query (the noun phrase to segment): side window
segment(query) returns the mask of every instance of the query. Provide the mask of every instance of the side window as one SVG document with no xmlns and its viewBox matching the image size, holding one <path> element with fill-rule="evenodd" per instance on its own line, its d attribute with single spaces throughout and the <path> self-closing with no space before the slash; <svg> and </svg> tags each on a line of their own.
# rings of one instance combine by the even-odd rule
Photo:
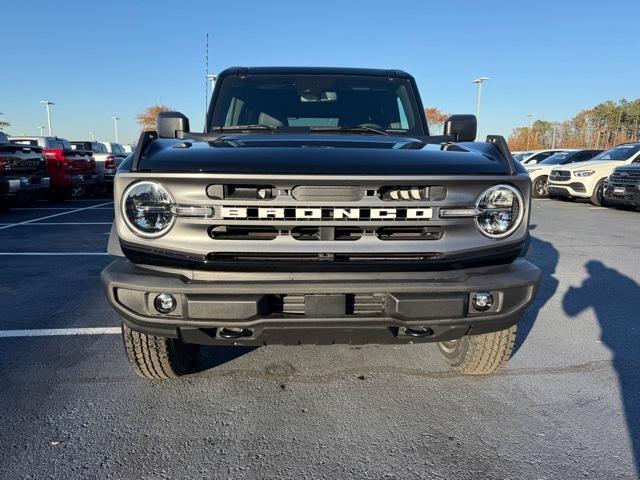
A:
<svg viewBox="0 0 640 480">
<path fill-rule="evenodd" d="M 590 158 L 591 158 L 592 154 L 588 151 L 584 151 L 586 152 L 580 152 L 575 155 L 574 156 L 570 161 L 569 163 L 575 163 L 584 161 Z"/>
<path fill-rule="evenodd" d="M 533 161 L 537 162 L 538 163 L 542 161 L 550 156 L 554 154 L 554 152 L 542 152 L 535 156 Z"/>
</svg>

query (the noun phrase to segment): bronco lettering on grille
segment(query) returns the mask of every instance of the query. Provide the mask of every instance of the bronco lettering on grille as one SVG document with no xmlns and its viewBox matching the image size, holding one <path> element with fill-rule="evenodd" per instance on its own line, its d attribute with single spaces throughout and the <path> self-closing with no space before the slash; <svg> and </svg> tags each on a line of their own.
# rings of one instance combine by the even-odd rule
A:
<svg viewBox="0 0 640 480">
<path fill-rule="evenodd" d="M 243 220 L 250 219 L 267 220 L 271 219 L 278 220 L 382 220 L 388 219 L 393 220 L 430 220 L 433 216 L 432 208 L 374 208 L 316 207 L 232 207 L 222 206 L 220 218 L 227 219 L 239 219 Z"/>
</svg>

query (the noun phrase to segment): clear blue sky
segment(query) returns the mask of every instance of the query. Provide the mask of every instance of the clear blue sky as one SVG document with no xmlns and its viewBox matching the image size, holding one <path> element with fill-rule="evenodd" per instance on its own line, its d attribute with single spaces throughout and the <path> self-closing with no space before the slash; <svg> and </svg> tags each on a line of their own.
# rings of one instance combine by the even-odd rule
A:
<svg viewBox="0 0 640 480">
<path fill-rule="evenodd" d="M 480 132 L 508 135 L 513 127 L 526 124 L 528 112 L 549 120 L 564 120 L 578 111 L 605 100 L 640 97 L 640 1 L 463 1 L 456 2 L 416 0 L 394 1 L 244 1 L 240 2 L 150 1 L 19 1 L 2 2 L 2 48 L 0 56 L 0 111 L 11 124 L 9 134 L 37 134 L 39 125 L 46 125 L 46 116 L 39 101 L 46 98 L 57 103 L 53 108 L 54 133 L 70 139 L 86 139 L 93 130 L 100 139 L 113 139 L 113 115 L 119 116 L 120 142 L 137 139 L 136 113 L 160 101 L 188 115 L 195 130 L 204 123 L 204 33 L 210 33 L 209 70 L 216 73 L 229 66 L 294 65 L 401 68 L 416 76 L 424 103 L 451 113 L 474 113 L 476 88 L 470 81 L 479 76 L 489 76 L 483 95 Z"/>
</svg>

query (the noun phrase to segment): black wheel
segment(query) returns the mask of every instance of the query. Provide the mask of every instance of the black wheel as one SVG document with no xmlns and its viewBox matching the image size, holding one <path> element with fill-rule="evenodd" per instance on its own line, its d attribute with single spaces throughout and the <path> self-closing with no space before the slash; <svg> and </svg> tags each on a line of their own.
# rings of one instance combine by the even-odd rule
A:
<svg viewBox="0 0 640 480">
<path fill-rule="evenodd" d="M 601 179 L 596 185 L 593 193 L 590 199 L 591 203 L 596 206 L 605 206 L 605 202 L 603 194 L 604 192 L 604 179 Z"/>
<path fill-rule="evenodd" d="M 66 200 L 70 197 L 71 193 L 71 189 L 67 188 L 60 188 L 56 189 L 52 189 L 49 194 L 49 199 L 50 201 L 54 201 L 61 202 Z"/>
<path fill-rule="evenodd" d="M 492 373 L 506 365 L 511 356 L 516 336 L 517 324 L 507 329 L 486 334 L 465 336 L 460 339 L 438 343 L 438 347 L 447 362 L 454 370 L 467 375 L 483 375 Z"/>
<path fill-rule="evenodd" d="M 33 204 L 35 200 L 35 194 L 32 192 L 27 192 L 23 191 L 16 194 L 15 203 L 16 206 L 27 206 Z"/>
<path fill-rule="evenodd" d="M 79 185 L 72 187 L 70 191 L 70 196 L 74 198 L 79 198 L 85 196 L 87 193 L 87 187 L 83 185 Z"/>
<path fill-rule="evenodd" d="M 145 334 L 131 329 L 123 323 L 122 328 L 122 334 L 125 350 L 129 360 L 135 372 L 141 377 L 153 379 L 162 379 L 175 378 L 192 372 L 194 363 L 198 354 L 199 346 L 185 343 L 178 339 L 168 338 Z"/>
<path fill-rule="evenodd" d="M 532 188 L 532 196 L 535 198 L 549 198 L 548 187 L 548 176 L 539 176 L 534 182 Z"/>
</svg>

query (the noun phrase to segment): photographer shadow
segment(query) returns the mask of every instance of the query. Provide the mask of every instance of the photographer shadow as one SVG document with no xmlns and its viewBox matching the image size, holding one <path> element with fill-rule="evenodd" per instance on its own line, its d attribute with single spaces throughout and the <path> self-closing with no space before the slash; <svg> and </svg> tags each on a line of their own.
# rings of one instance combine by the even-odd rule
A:
<svg viewBox="0 0 640 480">
<path fill-rule="evenodd" d="M 638 353 L 640 349 L 640 314 L 637 308 L 640 303 L 640 285 L 632 279 L 598 261 L 589 261 L 585 266 L 589 275 L 579 288 L 571 287 L 563 297 L 563 307 L 568 316 L 574 317 L 591 307 L 600 323 L 602 343 L 609 348 L 613 356 L 612 363 L 617 375 L 636 468 L 640 465 L 640 374 L 638 370 Z"/>
</svg>

